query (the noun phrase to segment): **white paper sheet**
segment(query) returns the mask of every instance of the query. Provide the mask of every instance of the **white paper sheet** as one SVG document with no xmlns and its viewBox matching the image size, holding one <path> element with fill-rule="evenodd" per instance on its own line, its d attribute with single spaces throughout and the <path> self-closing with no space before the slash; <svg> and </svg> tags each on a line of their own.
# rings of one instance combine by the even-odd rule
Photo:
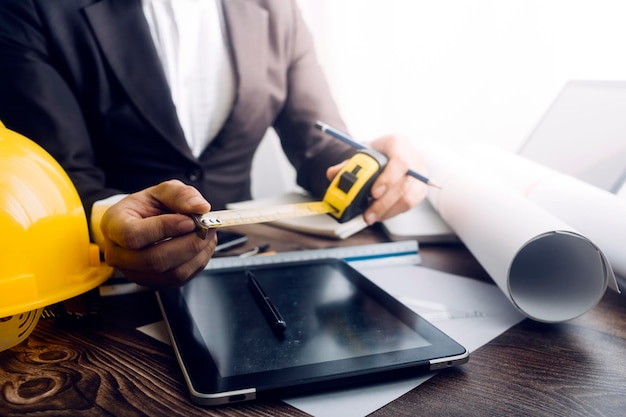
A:
<svg viewBox="0 0 626 417">
<path fill-rule="evenodd" d="M 461 154 L 449 148 L 434 145 L 424 150 L 431 177 L 435 179 L 442 185 L 442 189 L 431 188 L 428 197 L 433 206 L 469 249 L 504 293 L 523 314 L 538 321 L 559 322 L 574 318 L 586 312 L 600 300 L 610 282 L 615 280 L 610 264 L 597 245 L 570 225 L 514 190 L 499 179 L 499 173 L 489 170 L 479 161 L 475 161 L 465 153 Z"/>
<path fill-rule="evenodd" d="M 520 321 L 524 318 L 495 285 L 418 266 L 395 266 L 375 268 L 357 268 L 372 281 L 389 293 L 405 303 L 409 307 L 430 321 L 447 334 L 467 348 L 471 352 L 493 339 Z M 287 399 L 283 401 L 314 416 L 337 417 L 352 417 L 365 416 L 389 403 L 427 380 L 437 373 L 433 373 L 408 380 L 377 384 L 370 387 L 331 391 L 319 394 Z"/>
</svg>

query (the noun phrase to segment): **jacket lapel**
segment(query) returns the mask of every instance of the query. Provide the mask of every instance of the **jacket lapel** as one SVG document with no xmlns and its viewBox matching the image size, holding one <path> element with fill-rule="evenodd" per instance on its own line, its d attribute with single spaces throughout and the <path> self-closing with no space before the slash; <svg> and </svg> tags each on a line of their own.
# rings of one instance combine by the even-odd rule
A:
<svg viewBox="0 0 626 417">
<path fill-rule="evenodd" d="M 102 0 L 85 8 L 85 12 L 103 51 L 111 67 L 131 99 L 142 114 L 157 130 L 162 136 L 189 158 L 193 158 L 176 114 L 167 83 L 142 10 L 140 1 L 118 0 Z"/>
<path fill-rule="evenodd" d="M 268 52 L 267 45 L 269 17 L 267 11 L 252 2 L 245 0 L 223 0 L 225 20 L 235 71 L 237 83 L 237 92 L 233 110 L 223 130 L 232 133 L 249 125 L 250 106 L 258 106 L 258 102 L 251 100 L 241 100 L 242 97 L 255 97 L 255 92 L 264 87 L 267 82 L 266 73 Z"/>
</svg>

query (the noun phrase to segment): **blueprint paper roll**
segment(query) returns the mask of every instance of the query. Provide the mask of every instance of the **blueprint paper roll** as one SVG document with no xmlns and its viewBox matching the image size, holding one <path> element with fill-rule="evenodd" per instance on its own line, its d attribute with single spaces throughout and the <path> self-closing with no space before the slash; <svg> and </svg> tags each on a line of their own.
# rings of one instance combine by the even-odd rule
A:
<svg viewBox="0 0 626 417">
<path fill-rule="evenodd" d="M 614 272 L 626 278 L 626 199 L 567 175 L 512 153 L 484 144 L 477 143 L 467 147 L 467 154 L 475 161 L 487 167 L 493 172 L 497 172 L 500 179 L 523 196 L 574 227 L 598 245 L 609 260 Z"/>
<path fill-rule="evenodd" d="M 606 257 L 594 243 L 568 224 L 537 205 L 495 178 L 492 173 L 460 156 L 451 149 L 433 146 L 423 150 L 429 169 L 429 175 L 442 185 L 442 189 L 430 188 L 428 198 L 433 206 L 450 226 L 489 274 L 497 285 L 520 311 L 528 317 L 542 322 L 559 322 L 575 318 L 592 308 L 601 298 L 607 287 L 609 280 L 614 278 Z"/>
</svg>

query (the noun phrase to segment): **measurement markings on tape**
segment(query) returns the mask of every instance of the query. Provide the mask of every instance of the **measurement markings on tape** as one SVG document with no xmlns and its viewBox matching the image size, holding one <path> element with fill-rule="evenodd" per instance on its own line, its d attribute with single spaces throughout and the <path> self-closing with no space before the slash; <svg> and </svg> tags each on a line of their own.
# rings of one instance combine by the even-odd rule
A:
<svg viewBox="0 0 626 417">
<path fill-rule="evenodd" d="M 192 216 L 195 222 L 199 232 L 206 233 L 206 229 L 268 222 L 290 218 L 332 213 L 336 211 L 331 205 L 323 201 L 311 202 L 279 205 L 270 207 L 264 207 L 240 209 L 234 209 L 213 211 L 205 214 Z"/>
<path fill-rule="evenodd" d="M 417 241 L 402 241 L 363 245 L 307 250 L 287 252 L 282 252 L 272 255 L 255 256 L 244 258 L 236 256 L 220 257 L 211 259 L 205 269 L 210 270 L 224 269 L 245 266 L 268 265 L 272 264 L 303 261 L 330 258 L 342 259 L 350 263 L 366 264 L 370 266 L 396 264 L 417 264 L 421 262 L 419 255 L 418 245 Z"/>
</svg>

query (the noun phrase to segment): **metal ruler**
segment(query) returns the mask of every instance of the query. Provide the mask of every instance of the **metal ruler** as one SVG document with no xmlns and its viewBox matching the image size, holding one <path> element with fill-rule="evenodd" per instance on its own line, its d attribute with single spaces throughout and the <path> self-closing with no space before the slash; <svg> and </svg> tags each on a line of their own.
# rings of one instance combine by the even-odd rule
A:
<svg viewBox="0 0 626 417">
<path fill-rule="evenodd" d="M 236 256 L 227 256 L 220 258 L 212 258 L 204 270 L 215 270 L 260 265 L 269 265 L 282 263 L 332 258 L 342 259 L 356 267 L 365 268 L 395 265 L 416 265 L 421 263 L 417 241 L 403 241 L 401 242 L 377 243 L 373 244 L 321 249 L 313 249 L 289 252 L 281 252 L 274 255 L 260 255 L 243 258 Z M 121 277 L 111 279 L 100 286 L 100 293 L 102 297 L 127 294 L 151 290 L 146 287 L 142 287 Z"/>
<path fill-rule="evenodd" d="M 212 258 L 204 270 L 214 270 L 261 265 L 268 265 L 282 263 L 330 258 L 342 259 L 356 267 L 363 268 L 396 265 L 413 265 L 421 263 L 417 241 L 403 241 L 384 243 L 308 250 L 277 253 L 273 255 L 260 255 L 242 258 L 235 256 Z M 100 295 L 104 297 L 140 292 L 149 291 L 148 287 L 142 287 L 128 281 L 124 278 L 119 276 L 111 278 L 100 287 Z"/>
<path fill-rule="evenodd" d="M 361 266 L 379 266 L 399 264 L 417 264 L 421 263 L 417 241 L 402 241 L 396 242 L 319 249 L 285 252 L 269 255 L 261 255 L 242 258 L 235 256 L 212 258 L 205 269 L 210 270 L 215 270 L 247 266 L 267 265 L 290 262 L 330 258 L 342 259 L 351 264 L 357 264 Z"/>
</svg>

